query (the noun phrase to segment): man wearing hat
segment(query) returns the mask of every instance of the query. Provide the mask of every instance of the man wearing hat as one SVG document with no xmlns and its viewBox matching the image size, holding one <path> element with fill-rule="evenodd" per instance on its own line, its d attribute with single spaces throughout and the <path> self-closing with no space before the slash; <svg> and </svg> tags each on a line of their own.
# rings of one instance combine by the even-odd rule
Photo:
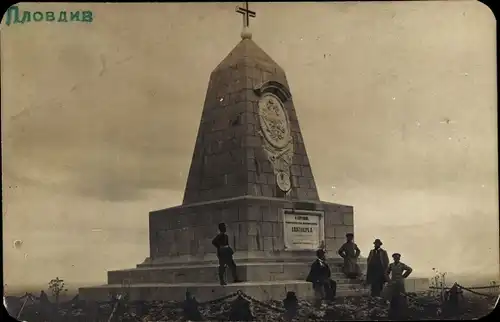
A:
<svg viewBox="0 0 500 322">
<path fill-rule="evenodd" d="M 218 270 L 219 280 L 221 285 L 226 285 L 227 283 L 225 278 L 226 266 L 230 268 L 235 283 L 241 282 L 237 276 L 237 268 L 233 258 L 234 251 L 229 245 L 229 239 L 226 232 L 227 228 L 225 223 L 219 223 L 218 227 L 219 233 L 212 241 L 213 246 L 216 247 L 218 260 L 219 260 L 219 266 Z"/>
<path fill-rule="evenodd" d="M 392 254 L 393 262 L 394 263 L 390 263 L 387 269 L 386 274 L 386 278 L 389 279 L 390 274 L 389 288 L 391 300 L 391 307 L 398 308 L 403 304 L 403 296 L 406 292 L 405 291 L 405 286 L 404 281 L 412 272 L 412 268 L 405 264 L 400 261 L 401 254 L 397 253 Z"/>
<path fill-rule="evenodd" d="M 342 245 L 338 251 L 338 254 L 344 259 L 343 272 L 347 278 L 352 279 L 358 279 L 361 275 L 361 271 L 357 261 L 360 255 L 360 251 L 358 247 L 354 242 L 354 233 L 347 233 L 346 236 L 347 241 Z"/>
<path fill-rule="evenodd" d="M 312 282 L 314 291 L 315 291 L 316 305 L 320 305 L 323 300 L 334 300 L 336 294 L 337 284 L 334 280 L 331 279 L 331 271 L 329 266 L 326 261 L 325 250 L 321 248 L 316 251 L 317 259 L 313 262 L 311 266 L 310 271 L 305 281 Z"/>
<path fill-rule="evenodd" d="M 393 262 L 394 263 L 390 263 L 387 269 L 386 274 L 387 279 L 390 274 L 390 282 L 395 285 L 397 285 L 396 287 L 401 293 L 405 293 L 404 281 L 412 272 L 412 268 L 405 264 L 400 261 L 401 254 L 397 253 L 392 254 Z"/>
<path fill-rule="evenodd" d="M 381 248 L 382 244 L 383 244 L 379 238 L 374 241 L 374 248 L 370 252 L 367 261 L 367 274 L 366 279 L 367 283 L 371 285 L 371 297 L 377 297 L 381 295 L 381 292 L 386 281 L 386 276 L 385 274 L 388 268 L 389 264 L 389 258 L 387 252 Z"/>
</svg>

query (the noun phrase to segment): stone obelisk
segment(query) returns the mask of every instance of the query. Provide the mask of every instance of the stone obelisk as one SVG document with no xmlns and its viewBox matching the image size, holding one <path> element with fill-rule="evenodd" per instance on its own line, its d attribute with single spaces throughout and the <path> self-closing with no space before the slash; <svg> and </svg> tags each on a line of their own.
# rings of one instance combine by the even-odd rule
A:
<svg viewBox="0 0 500 322">
<path fill-rule="evenodd" d="M 244 14 L 244 27 L 240 41 L 211 73 L 182 204 L 179 206 L 151 212 L 149 216 L 150 256 L 135 269 L 112 271 L 108 272 L 108 284 L 100 287 L 81 288 L 80 293 L 85 299 L 104 299 L 109 292 L 122 292 L 125 288 L 132 299 L 149 300 L 180 300 L 188 288 L 199 300 L 209 300 L 239 289 L 259 299 L 283 299 L 287 291 L 295 291 L 303 297 L 312 296 L 311 284 L 304 281 L 317 248 L 325 244 L 339 286 L 338 294 L 353 292 L 339 272 L 337 251 L 344 241 L 346 232 L 353 232 L 353 207 L 320 201 L 288 82 L 283 69 L 253 41 L 248 27 L 249 18 L 257 15 L 248 9 L 248 2 L 244 8 L 237 8 L 237 12 Z M 239 276 L 246 282 L 224 286 L 218 286 L 216 249 L 210 244 L 220 222 L 226 222 L 231 247 L 235 250 L 235 259 L 238 265 Z"/>
</svg>

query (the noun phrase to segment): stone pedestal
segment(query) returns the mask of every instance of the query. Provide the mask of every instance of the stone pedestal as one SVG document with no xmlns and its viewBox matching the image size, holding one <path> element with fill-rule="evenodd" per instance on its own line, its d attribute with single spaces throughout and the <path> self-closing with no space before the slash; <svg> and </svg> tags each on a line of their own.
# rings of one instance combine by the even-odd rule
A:
<svg viewBox="0 0 500 322">
<path fill-rule="evenodd" d="M 315 251 L 294 251 L 285 249 L 283 211 L 288 210 L 314 211 L 323 215 L 325 241 L 328 261 L 332 270 L 332 278 L 338 282 L 338 296 L 367 294 L 368 290 L 356 282 L 346 279 L 341 272 L 342 260 L 337 254 L 337 250 L 345 242 L 345 234 L 352 231 L 352 207 L 330 203 L 309 201 L 303 202 L 291 201 L 282 199 L 245 196 L 238 198 L 180 206 L 150 213 L 151 250 L 150 257 L 133 269 L 120 270 L 108 272 L 108 285 L 80 289 L 81 298 L 87 300 L 105 300 L 110 294 L 127 292 L 133 300 L 182 300 L 187 289 L 201 301 L 214 299 L 240 290 L 260 300 L 282 300 L 287 291 L 295 291 L 301 299 L 313 299 L 313 289 L 305 280 L 315 256 Z M 219 221 L 227 224 L 230 244 L 235 250 L 234 259 L 238 266 L 238 277 L 245 282 L 222 287 L 218 283 L 217 271 L 218 263 L 212 241 Z M 410 279 L 406 283 L 408 292 L 419 291 L 428 287 L 428 280 Z M 359 261 L 362 271 L 366 270 L 365 258 Z M 228 269 L 228 282 L 233 281 Z"/>
<path fill-rule="evenodd" d="M 331 257 L 334 277 L 341 284 L 338 291 L 352 292 L 349 281 L 340 274 L 340 261 L 336 252 L 345 240 L 345 234 L 353 229 L 353 207 L 317 201 L 294 201 L 277 198 L 245 196 L 236 198 L 191 204 L 150 212 L 150 257 L 133 269 L 108 272 L 108 286 L 79 289 L 82 298 L 97 299 L 123 288 L 133 289 L 136 295 L 151 299 L 173 300 L 183 297 L 186 289 L 200 288 L 202 298 L 205 291 L 213 299 L 215 293 L 224 294 L 236 288 L 247 290 L 260 299 L 281 299 L 276 294 L 284 295 L 286 290 L 295 290 L 307 297 L 312 295 L 311 286 L 305 280 L 312 262 L 315 258 L 315 250 L 300 250 L 286 249 L 285 229 L 290 229 L 283 221 L 285 212 L 297 212 L 301 214 L 313 212 L 321 218 L 321 225 L 314 228 L 325 242 L 329 257 Z M 238 266 L 238 277 L 245 282 L 221 288 L 218 284 L 217 271 L 218 263 L 215 251 L 211 241 L 217 232 L 216 227 L 219 222 L 226 222 L 230 244 L 235 251 L 234 258 Z M 228 276 L 228 282 L 232 281 L 232 276 Z"/>
<path fill-rule="evenodd" d="M 238 273 L 247 280 L 242 283 L 231 283 L 225 286 L 220 286 L 217 281 L 217 264 L 213 261 L 180 265 L 174 263 L 168 264 L 141 264 L 136 268 L 132 269 L 112 271 L 108 272 L 108 285 L 88 287 L 79 289 L 80 299 L 88 301 L 106 301 L 112 296 L 118 294 L 128 294 L 131 300 L 156 301 L 165 301 L 169 300 L 183 301 L 186 291 L 190 291 L 199 301 L 209 301 L 235 292 L 239 290 L 259 300 L 283 300 L 288 291 L 294 291 L 300 299 L 312 300 L 314 296 L 311 283 L 304 281 L 308 272 L 313 258 L 301 257 L 293 257 L 276 261 L 271 258 L 261 258 L 259 263 L 254 259 L 240 257 L 236 259 L 238 266 Z M 359 296 L 369 294 L 369 288 L 345 278 L 341 271 L 342 259 L 329 257 L 328 261 L 332 270 L 332 278 L 338 283 L 337 296 Z M 409 278 L 405 282 L 407 292 L 420 292 L 428 290 L 429 284 L 428 279 L 418 278 Z M 360 263 L 361 269 L 366 270 L 366 262 L 362 259 Z"/>
<path fill-rule="evenodd" d="M 285 247 L 283 215 L 284 210 L 311 211 L 321 215 L 323 219 L 324 240 L 328 251 L 335 253 L 345 240 L 345 233 L 353 231 L 353 207 L 317 201 L 296 201 L 274 198 L 244 196 L 223 200 L 186 205 L 153 212 L 150 215 L 150 259 L 152 263 L 169 263 L 174 261 L 182 263 L 206 261 L 215 259 L 215 249 L 211 243 L 212 239 L 217 233 L 217 224 L 223 221 L 227 225 L 230 244 L 240 258 L 250 257 L 263 258 L 267 257 L 280 258 L 295 257 L 301 253 L 289 253 Z"/>
<path fill-rule="evenodd" d="M 225 286 L 220 286 L 217 279 L 217 263 L 210 261 L 203 263 L 191 263 L 183 265 L 167 264 L 142 264 L 134 269 L 112 271 L 108 272 L 108 285 L 80 288 L 79 293 L 81 299 L 89 301 L 104 301 L 113 295 L 127 293 L 131 300 L 156 301 L 183 300 L 186 291 L 190 291 L 200 301 L 212 300 L 240 290 L 253 297 L 260 300 L 283 300 L 287 291 L 293 291 L 302 299 L 312 299 L 314 295 L 311 284 L 305 281 L 310 265 L 314 258 L 310 256 L 290 257 L 287 261 L 284 257 L 280 261 L 269 258 L 251 259 L 236 256 L 238 273 L 245 281 L 241 283 L 230 283 Z M 341 272 L 341 259 L 328 259 L 332 269 L 332 278 L 338 282 L 338 295 L 341 296 L 366 294 L 367 289 L 362 287 L 358 282 L 354 283 L 345 278 Z M 228 280 L 232 281 L 229 271 Z M 360 266 L 365 267 L 363 262 Z"/>
</svg>

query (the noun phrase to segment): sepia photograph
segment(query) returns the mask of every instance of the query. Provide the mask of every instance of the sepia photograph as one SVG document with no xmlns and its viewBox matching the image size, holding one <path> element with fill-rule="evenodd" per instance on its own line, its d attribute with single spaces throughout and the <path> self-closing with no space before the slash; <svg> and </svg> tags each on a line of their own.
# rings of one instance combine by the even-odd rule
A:
<svg viewBox="0 0 500 322">
<path fill-rule="evenodd" d="M 500 237 L 498 167 L 496 17 L 486 4 L 472 0 L 435 1 L 124 3 L 19 3 L 5 9 L 0 26 L 2 185 L 3 297 L 5 313 L 19 321 L 238 321 L 413 320 L 476 319 L 489 315 L 498 304 L 500 293 Z"/>
</svg>

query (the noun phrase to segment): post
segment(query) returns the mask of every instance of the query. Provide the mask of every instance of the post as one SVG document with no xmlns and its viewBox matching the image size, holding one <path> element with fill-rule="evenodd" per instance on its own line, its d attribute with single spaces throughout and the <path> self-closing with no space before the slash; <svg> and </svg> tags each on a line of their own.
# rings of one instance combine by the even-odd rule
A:
<svg viewBox="0 0 500 322">
<path fill-rule="evenodd" d="M 286 311 L 285 312 L 284 317 L 285 321 L 292 321 L 295 316 L 296 316 L 298 309 L 298 300 L 295 293 L 290 291 L 291 292 L 287 292 L 286 298 L 283 301 L 284 307 Z"/>
</svg>

